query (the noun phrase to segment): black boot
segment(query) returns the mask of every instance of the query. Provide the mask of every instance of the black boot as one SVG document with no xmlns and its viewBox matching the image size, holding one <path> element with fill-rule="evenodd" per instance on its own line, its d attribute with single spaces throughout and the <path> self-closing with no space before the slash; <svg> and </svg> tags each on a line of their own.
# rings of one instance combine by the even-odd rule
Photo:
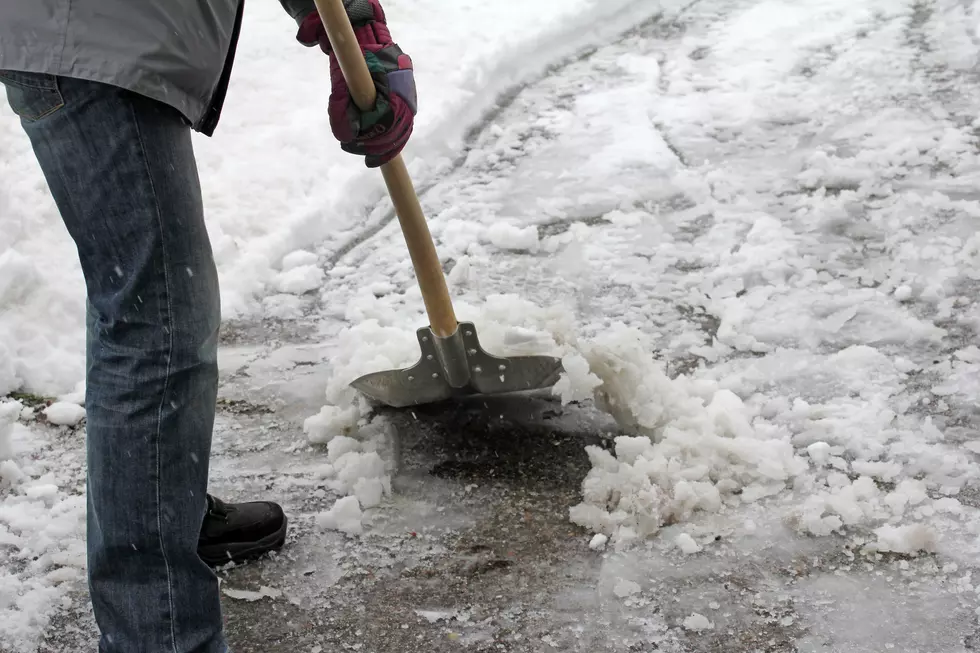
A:
<svg viewBox="0 0 980 653">
<path fill-rule="evenodd" d="M 280 549 L 286 540 L 287 520 L 280 506 L 272 502 L 253 502 L 234 504 L 227 504 L 208 494 L 208 509 L 203 523 L 198 546 L 198 554 L 209 566 L 216 567 L 233 562 L 237 563 L 258 557 L 267 552 Z"/>
</svg>

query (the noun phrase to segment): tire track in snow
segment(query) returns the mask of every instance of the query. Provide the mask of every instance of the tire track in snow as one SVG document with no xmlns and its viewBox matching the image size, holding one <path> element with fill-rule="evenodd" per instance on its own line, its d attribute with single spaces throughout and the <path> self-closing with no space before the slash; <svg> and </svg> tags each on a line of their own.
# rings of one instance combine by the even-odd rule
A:
<svg viewBox="0 0 980 653">
<path fill-rule="evenodd" d="M 585 61 L 607 46 L 593 46 L 585 46 L 577 53 L 549 66 L 545 70 L 526 81 L 503 92 L 491 108 L 485 112 L 481 119 L 466 132 L 461 153 L 441 175 L 416 190 L 423 204 L 427 193 L 461 171 L 470 153 L 479 148 L 489 129 L 511 108 L 521 95 L 550 78 L 558 75 L 571 66 Z M 329 256 L 324 265 L 325 270 L 331 268 L 343 261 L 346 256 L 369 241 L 395 220 L 396 216 L 393 208 L 387 210 L 381 220 L 358 233 Z M 638 25 L 625 30 L 611 45 L 618 45 L 625 41 L 643 35 L 664 22 L 665 14 L 660 10 Z M 677 13 L 679 18 L 705 0 L 692 0 L 692 2 Z M 386 199 L 382 204 L 389 204 Z"/>
</svg>

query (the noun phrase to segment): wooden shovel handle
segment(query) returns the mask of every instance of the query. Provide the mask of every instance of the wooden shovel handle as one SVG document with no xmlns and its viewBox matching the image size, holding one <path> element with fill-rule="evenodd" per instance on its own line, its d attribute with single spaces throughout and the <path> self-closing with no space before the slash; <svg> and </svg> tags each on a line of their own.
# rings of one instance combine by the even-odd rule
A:
<svg viewBox="0 0 980 653">
<path fill-rule="evenodd" d="M 380 167 L 396 211 L 414 267 L 432 330 L 437 336 L 446 337 L 454 334 L 458 326 L 445 278 L 428 226 L 412 182 L 401 155 Z M 360 109 L 367 110 L 375 105 L 376 88 L 346 12 L 342 0 L 315 0 L 316 6 L 355 103 Z"/>
</svg>

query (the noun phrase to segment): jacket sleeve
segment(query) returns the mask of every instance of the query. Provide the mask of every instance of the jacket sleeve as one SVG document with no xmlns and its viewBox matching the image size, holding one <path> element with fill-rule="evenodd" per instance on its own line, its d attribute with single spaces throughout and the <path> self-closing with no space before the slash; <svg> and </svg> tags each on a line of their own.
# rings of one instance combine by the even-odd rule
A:
<svg viewBox="0 0 980 653">
<path fill-rule="evenodd" d="M 299 25 L 305 17 L 316 9 L 314 0 L 280 0 L 281 5 Z"/>
</svg>

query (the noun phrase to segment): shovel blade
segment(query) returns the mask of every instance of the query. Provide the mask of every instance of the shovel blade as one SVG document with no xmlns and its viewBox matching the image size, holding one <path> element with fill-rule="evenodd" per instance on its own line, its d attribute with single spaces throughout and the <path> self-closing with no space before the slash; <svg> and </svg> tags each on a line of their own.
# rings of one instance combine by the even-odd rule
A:
<svg viewBox="0 0 980 653">
<path fill-rule="evenodd" d="M 488 354 L 481 346 L 474 326 L 470 323 L 459 323 L 460 333 L 454 336 L 463 345 L 451 355 L 464 357 L 469 379 L 455 388 L 446 378 L 454 378 L 447 368 L 445 348 L 437 352 L 437 338 L 428 327 L 419 329 L 417 334 L 422 353 L 420 361 L 410 368 L 371 373 L 357 379 L 350 385 L 370 398 L 387 405 L 398 408 L 438 402 L 461 396 L 480 394 L 500 394 L 538 390 L 553 386 L 559 379 L 563 369 L 560 359 L 548 356 L 522 356 L 505 358 Z"/>
</svg>

